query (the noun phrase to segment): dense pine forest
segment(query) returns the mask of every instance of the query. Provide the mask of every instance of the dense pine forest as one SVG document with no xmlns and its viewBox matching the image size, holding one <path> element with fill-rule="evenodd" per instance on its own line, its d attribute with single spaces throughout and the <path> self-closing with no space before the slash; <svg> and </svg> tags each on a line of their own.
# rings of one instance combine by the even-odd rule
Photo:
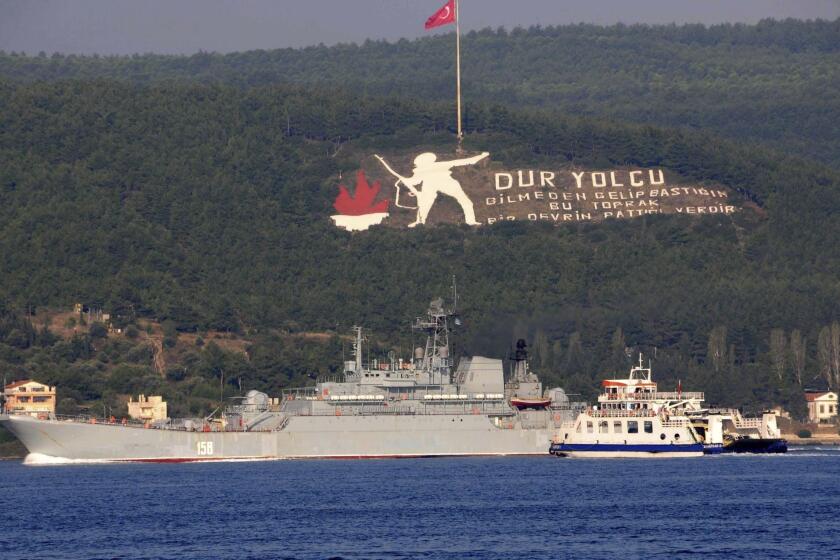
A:
<svg viewBox="0 0 840 560">
<path fill-rule="evenodd" d="M 549 382 L 590 398 L 603 374 L 626 369 L 637 349 L 655 358 L 655 373 L 663 385 L 705 390 L 711 402 L 757 408 L 780 404 L 802 415 L 804 388 L 840 383 L 840 250 L 840 174 L 837 170 L 837 99 L 825 85 L 837 73 L 836 23 L 767 22 L 757 26 L 630 28 L 573 27 L 473 33 L 474 57 L 494 58 L 492 44 L 512 59 L 497 67 L 520 73 L 524 62 L 545 68 L 530 86 L 510 75 L 508 91 L 482 73 L 470 76 L 466 147 L 509 163 L 662 166 L 697 181 L 713 181 L 728 186 L 758 209 L 729 216 L 652 215 L 632 220 L 562 225 L 506 223 L 478 228 L 440 226 L 414 230 L 376 229 L 355 235 L 336 229 L 329 219 L 340 173 L 352 173 L 373 148 L 453 147 L 451 103 L 445 101 L 447 75 L 412 90 L 410 76 L 430 75 L 431 67 L 410 62 L 444 56 L 446 37 L 389 45 L 384 43 L 221 56 L 102 58 L 1 56 L 0 71 L 0 368 L 9 379 L 28 377 L 59 385 L 61 411 L 123 406 L 124 394 L 164 393 L 176 414 L 209 412 L 218 398 L 220 382 L 231 395 L 243 388 L 279 389 L 338 372 L 348 328 L 358 322 L 370 328 L 376 352 L 412 348 L 408 322 L 457 278 L 464 327 L 457 333 L 457 352 L 505 357 L 517 337 L 530 340 L 534 368 Z M 110 311 L 123 332 L 110 334 L 97 324 L 49 326 L 43 317 L 78 303 Z M 631 85 L 602 90 L 588 59 L 649 88 L 637 96 Z M 651 85 L 656 63 L 664 76 L 684 75 L 686 97 L 673 97 Z M 575 44 L 579 84 L 563 62 Z M 166 367 L 157 365 L 152 340 L 161 335 Z M 696 65 L 679 62 L 662 48 L 698 59 Z M 742 97 L 760 106 L 745 114 L 736 101 Z M 787 102 L 791 109 L 774 120 L 766 117 Z M 754 55 L 752 73 L 737 69 Z M 799 94 L 787 90 L 785 79 L 797 81 Z M 798 116 L 820 122 L 797 128 Z M 683 119 L 690 106 L 699 121 Z M 378 79 L 375 67 L 390 68 Z"/>
<path fill-rule="evenodd" d="M 462 39 L 464 90 L 467 99 L 515 107 L 555 109 L 571 116 L 588 116 L 711 131 L 728 138 L 771 145 L 779 149 L 840 167 L 840 97 L 835 94 L 840 77 L 840 21 L 767 20 L 755 25 L 611 26 L 582 25 L 470 32 Z M 357 95 L 388 95 L 450 101 L 454 96 L 452 34 L 411 41 L 383 42 L 225 54 L 201 53 L 191 56 L 82 57 L 43 53 L 36 56 L 0 55 L 0 76 L 20 82 L 74 78 L 112 78 L 143 84 L 162 81 L 185 80 L 236 85 L 242 87 L 287 84 L 340 88 Z"/>
</svg>

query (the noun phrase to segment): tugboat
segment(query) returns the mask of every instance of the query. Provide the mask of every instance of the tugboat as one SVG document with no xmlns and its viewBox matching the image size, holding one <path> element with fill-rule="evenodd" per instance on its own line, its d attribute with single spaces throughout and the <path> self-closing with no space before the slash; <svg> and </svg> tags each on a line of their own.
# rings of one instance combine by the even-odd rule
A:
<svg viewBox="0 0 840 560">
<path fill-rule="evenodd" d="M 582 411 L 574 421 L 565 423 L 556 431 L 550 447 L 550 453 L 563 457 L 698 457 L 704 454 L 703 440 L 694 428 L 685 413 L 687 406 L 695 406 L 704 399 L 702 393 L 672 393 L 658 392 L 657 384 L 652 381 L 651 368 L 643 367 L 643 358 L 640 353 L 638 366 L 631 368 L 628 379 L 609 379 L 602 382 L 603 392 L 598 398 L 598 404 Z"/>
</svg>

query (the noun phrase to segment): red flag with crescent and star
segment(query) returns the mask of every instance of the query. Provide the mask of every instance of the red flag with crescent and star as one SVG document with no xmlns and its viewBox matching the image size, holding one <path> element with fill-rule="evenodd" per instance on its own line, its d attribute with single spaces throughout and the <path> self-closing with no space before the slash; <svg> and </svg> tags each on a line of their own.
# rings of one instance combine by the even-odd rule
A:
<svg viewBox="0 0 840 560">
<path fill-rule="evenodd" d="M 430 17 L 428 19 L 425 24 L 425 29 L 430 29 L 447 24 L 454 23 L 456 20 L 455 0 L 450 0 Z"/>
</svg>

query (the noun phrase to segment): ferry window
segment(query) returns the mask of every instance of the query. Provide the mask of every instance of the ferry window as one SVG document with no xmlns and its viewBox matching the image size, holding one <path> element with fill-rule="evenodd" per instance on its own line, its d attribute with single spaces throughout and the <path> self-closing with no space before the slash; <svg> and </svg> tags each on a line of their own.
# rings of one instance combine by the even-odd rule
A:
<svg viewBox="0 0 840 560">
<path fill-rule="evenodd" d="M 652 433 L 653 431 L 652 421 L 645 421 L 644 424 L 644 432 L 647 433 Z"/>
<path fill-rule="evenodd" d="M 609 425 L 608 421 L 600 421 L 599 424 L 599 433 L 608 433 L 609 431 Z"/>
<path fill-rule="evenodd" d="M 594 429 L 593 422 L 589 421 L 587 421 L 587 433 L 593 433 L 594 431 Z"/>
<path fill-rule="evenodd" d="M 614 421 L 613 428 L 613 432 L 616 433 L 622 433 L 622 422 L 620 421 Z"/>
<path fill-rule="evenodd" d="M 628 428 L 627 433 L 638 433 L 638 422 L 636 421 L 628 421 Z"/>
</svg>

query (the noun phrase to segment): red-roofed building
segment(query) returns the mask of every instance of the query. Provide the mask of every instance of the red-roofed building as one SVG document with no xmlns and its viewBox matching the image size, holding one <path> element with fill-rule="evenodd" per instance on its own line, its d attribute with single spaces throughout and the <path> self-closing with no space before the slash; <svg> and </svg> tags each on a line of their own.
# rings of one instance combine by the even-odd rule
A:
<svg viewBox="0 0 840 560">
<path fill-rule="evenodd" d="M 29 379 L 14 382 L 4 387 L 5 411 L 10 414 L 27 414 L 33 416 L 47 416 L 55 413 L 56 401 L 56 387 L 45 385 Z"/>
<path fill-rule="evenodd" d="M 832 423 L 836 421 L 838 414 L 838 397 L 837 393 L 831 392 L 814 392 L 808 391 L 805 395 L 807 403 L 809 415 L 809 421 L 813 423 Z"/>
</svg>

